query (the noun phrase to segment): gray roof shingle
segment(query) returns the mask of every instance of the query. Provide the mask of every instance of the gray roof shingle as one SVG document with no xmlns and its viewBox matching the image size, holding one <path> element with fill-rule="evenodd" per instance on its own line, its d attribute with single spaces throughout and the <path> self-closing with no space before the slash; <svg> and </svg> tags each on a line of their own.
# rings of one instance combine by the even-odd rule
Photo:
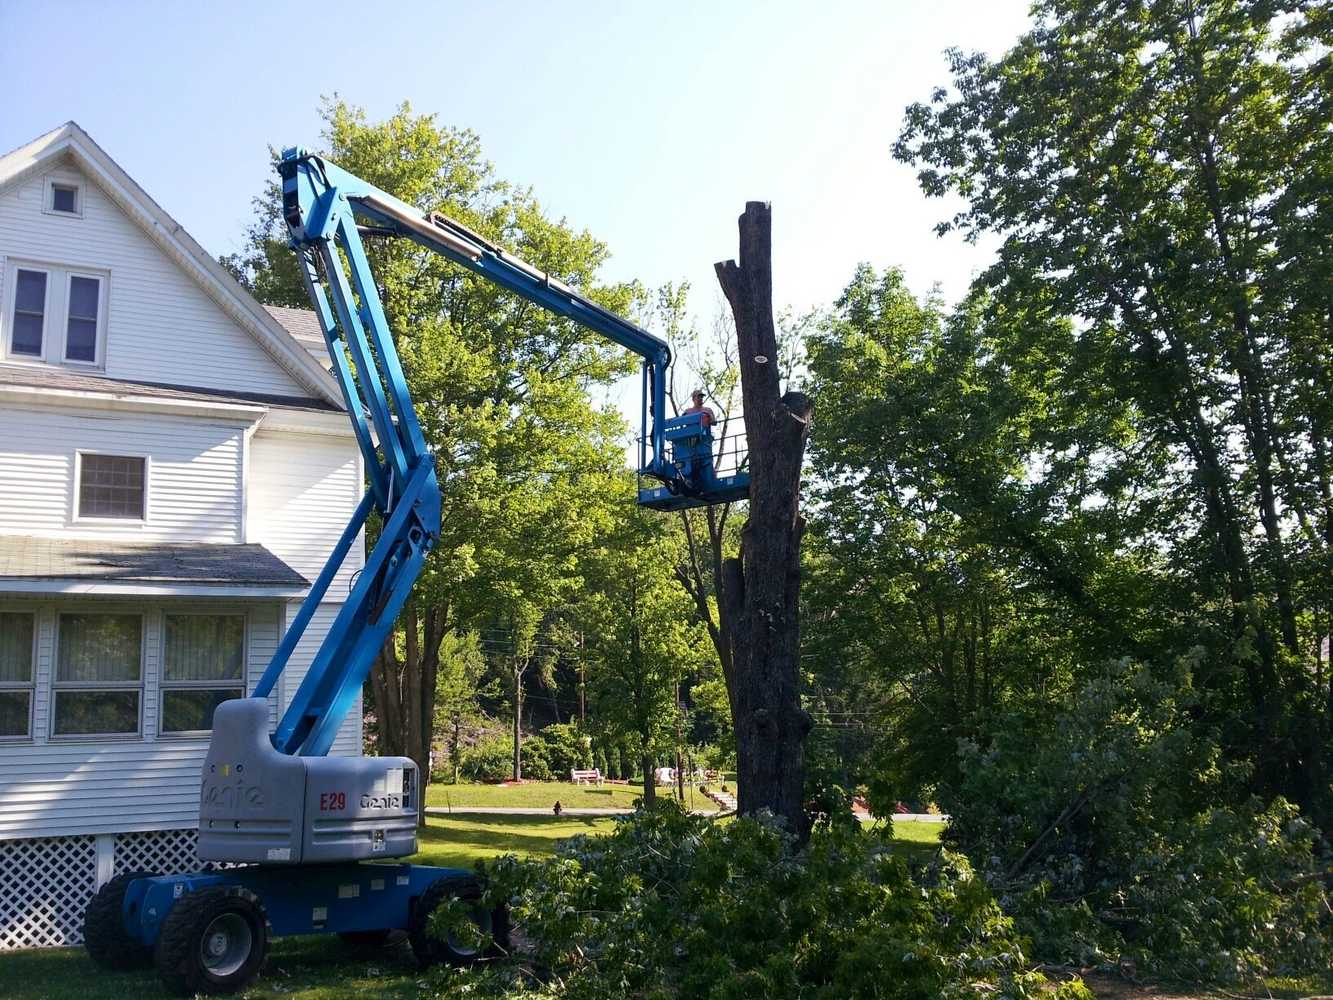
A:
<svg viewBox="0 0 1333 1000">
<path fill-rule="evenodd" d="M 280 306 L 264 305 L 265 310 L 312 355 L 321 366 L 327 370 L 330 366 L 330 361 L 322 330 L 314 310 Z"/>
<path fill-rule="evenodd" d="M 335 412 L 337 408 L 318 398 L 246 392 L 148 382 L 121 380 L 71 371 L 56 367 L 32 365 L 0 365 L 0 385 L 12 385 L 61 390 L 68 390 L 191 401 L 231 403 L 250 403 Z"/>
<path fill-rule="evenodd" d="M 0 537 L 0 591 L 7 580 L 79 580 L 108 583 L 142 583 L 250 587 L 304 588 L 310 582 L 260 544 L 177 543 L 58 539 L 13 535 Z"/>
</svg>

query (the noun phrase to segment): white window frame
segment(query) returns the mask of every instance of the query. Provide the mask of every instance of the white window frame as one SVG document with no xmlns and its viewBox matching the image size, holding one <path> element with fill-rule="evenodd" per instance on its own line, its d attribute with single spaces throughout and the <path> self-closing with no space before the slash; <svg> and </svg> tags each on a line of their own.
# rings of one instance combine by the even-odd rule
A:
<svg viewBox="0 0 1333 1000">
<path fill-rule="evenodd" d="M 100 607 L 80 606 L 61 608 L 56 611 L 52 649 L 49 721 L 47 727 L 50 742 L 67 742 L 140 741 L 144 740 L 144 717 L 147 692 L 147 608 L 140 607 L 120 609 L 109 605 Z M 63 681 L 59 679 L 61 628 L 62 616 L 80 614 L 135 615 L 140 620 L 139 659 L 139 677 L 137 681 L 91 683 L 87 682 Z M 133 691 L 138 693 L 138 716 L 135 732 L 57 734 L 59 695 L 63 692 L 98 692 Z"/>
<path fill-rule="evenodd" d="M 105 371 L 112 275 L 110 270 L 92 265 L 11 258 L 2 258 L 4 272 L 2 281 L 4 296 L 0 343 L 4 361 L 8 363 L 65 367 L 83 371 Z M 17 279 L 19 270 L 38 272 L 46 275 L 41 355 L 16 354 L 13 349 L 12 341 L 17 301 Z M 99 285 L 95 354 L 93 362 L 67 359 L 70 290 L 73 277 L 96 279 Z"/>
<path fill-rule="evenodd" d="M 21 261 L 11 260 L 7 263 L 4 285 L 6 291 L 5 326 L 3 341 L 5 361 L 26 364 L 45 364 L 50 353 L 53 304 L 54 271 L 46 265 L 32 264 Z M 45 274 L 41 354 L 36 355 L 17 353 L 13 347 L 13 335 L 15 330 L 18 293 L 18 277 L 20 270 Z"/>
<path fill-rule="evenodd" d="M 87 369 L 102 370 L 105 366 L 105 344 L 108 276 L 103 272 L 70 268 L 64 270 L 64 307 L 60 332 L 60 343 L 59 364 Z M 98 281 L 97 311 L 94 336 L 94 359 L 90 361 L 69 358 L 68 353 L 68 344 L 72 282 L 75 277 Z"/>
<path fill-rule="evenodd" d="M 0 735 L 0 745 L 7 745 L 17 743 L 31 743 L 34 739 L 34 724 L 37 678 L 40 618 L 36 610 L 32 608 L 6 607 L 0 604 L 0 612 L 29 615 L 33 620 L 30 668 L 30 679 L 27 683 L 0 681 L 0 693 L 16 691 L 28 693 L 28 721 L 26 735 Z"/>
<path fill-rule="evenodd" d="M 82 219 L 84 215 L 84 202 L 86 187 L 81 181 L 70 181 L 49 175 L 44 178 L 42 210 L 44 214 L 69 219 Z M 66 212 L 55 209 L 54 204 L 54 190 L 58 187 L 74 190 L 76 211 L 72 212 Z"/>
<path fill-rule="evenodd" d="M 151 523 L 151 496 L 152 462 L 150 454 L 100 449 L 76 449 L 74 457 L 74 472 L 71 502 L 71 524 L 86 524 L 90 525 L 144 527 Z M 139 518 L 102 517 L 82 514 L 80 500 L 84 454 L 98 457 L 131 458 L 141 459 L 144 464 L 144 485 L 143 516 Z"/>
<path fill-rule="evenodd" d="M 246 697 L 248 686 L 248 671 L 251 630 L 249 615 L 246 611 L 233 608 L 208 609 L 194 608 L 175 610 L 165 606 L 161 611 L 161 625 L 157 706 L 157 737 L 164 740 L 195 739 L 211 736 L 212 729 L 192 730 L 165 730 L 165 700 L 167 692 L 179 690 L 195 691 L 240 690 L 240 697 Z M 217 681 L 172 681 L 167 678 L 167 654 L 166 631 L 168 617 L 191 617 L 240 617 L 242 621 L 241 656 L 241 676 L 232 683 Z"/>
</svg>

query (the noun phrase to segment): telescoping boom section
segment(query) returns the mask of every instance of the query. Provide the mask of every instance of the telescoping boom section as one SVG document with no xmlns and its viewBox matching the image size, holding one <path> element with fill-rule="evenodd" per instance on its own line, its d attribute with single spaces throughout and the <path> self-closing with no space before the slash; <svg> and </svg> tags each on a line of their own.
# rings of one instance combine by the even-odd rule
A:
<svg viewBox="0 0 1333 1000">
<path fill-rule="evenodd" d="M 326 161 L 299 149 L 288 149 L 280 161 L 284 216 L 364 460 L 370 487 L 302 607 L 253 696 L 268 696 L 343 560 L 373 510 L 384 520 L 379 540 L 272 738 L 278 752 L 310 756 L 325 754 L 439 533 L 440 506 L 432 456 L 426 447 L 362 241 L 362 232 L 408 239 L 558 315 L 567 318 L 641 356 L 643 386 L 638 474 L 654 482 L 639 492 L 640 504 L 672 510 L 744 499 L 748 491 L 748 474 L 716 475 L 710 431 L 698 414 L 667 418 L 665 385 L 671 354 L 667 343 L 443 215 L 423 212 Z"/>
</svg>

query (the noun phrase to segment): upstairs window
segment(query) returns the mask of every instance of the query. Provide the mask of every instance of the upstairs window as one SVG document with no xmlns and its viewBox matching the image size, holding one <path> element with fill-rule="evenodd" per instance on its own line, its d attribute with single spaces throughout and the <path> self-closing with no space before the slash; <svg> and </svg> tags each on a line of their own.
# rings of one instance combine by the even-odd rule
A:
<svg viewBox="0 0 1333 1000">
<path fill-rule="evenodd" d="M 54 212 L 69 214 L 78 214 L 78 196 L 79 192 L 77 186 L 54 183 L 52 187 L 52 200 L 51 207 Z"/>
<path fill-rule="evenodd" d="M 39 358 L 43 356 L 45 323 L 47 311 L 48 272 L 25 268 L 17 268 L 15 276 L 15 292 L 10 327 L 9 350 L 12 355 Z"/>
<path fill-rule="evenodd" d="M 77 457 L 77 502 L 76 517 L 82 519 L 90 518 L 146 521 L 147 463 L 146 457 L 79 453 Z"/>
<path fill-rule="evenodd" d="M 107 319 L 108 273 L 11 260 L 0 283 L 5 294 L 4 312 L 0 316 L 4 359 L 21 362 L 42 362 L 87 368 L 104 366 Z"/>
<path fill-rule="evenodd" d="M 76 182 L 58 180 L 48 176 L 45 185 L 43 207 L 43 212 L 47 214 L 79 218 L 83 216 L 83 198 L 82 185 Z"/>
<path fill-rule="evenodd" d="M 30 612 L 0 612 L 0 740 L 31 737 L 31 730 L 34 672 L 35 615 Z"/>
<path fill-rule="evenodd" d="M 69 277 L 67 319 L 65 346 L 65 360 L 80 363 L 93 364 L 97 363 L 99 318 L 102 281 L 98 277 L 72 274 Z"/>
</svg>

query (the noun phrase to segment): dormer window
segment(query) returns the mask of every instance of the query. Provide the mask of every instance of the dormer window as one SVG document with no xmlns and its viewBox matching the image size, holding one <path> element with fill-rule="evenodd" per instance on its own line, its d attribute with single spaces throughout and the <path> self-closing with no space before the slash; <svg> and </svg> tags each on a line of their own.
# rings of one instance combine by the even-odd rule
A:
<svg viewBox="0 0 1333 1000">
<path fill-rule="evenodd" d="M 81 218 L 83 214 L 82 184 L 74 182 L 58 180 L 48 177 L 45 184 L 43 210 L 47 214 Z"/>
<path fill-rule="evenodd" d="M 0 279 L 6 301 L 0 319 L 3 335 L 0 339 L 4 360 L 19 362 L 39 362 L 83 368 L 104 368 L 108 277 L 107 273 L 45 264 L 11 261 Z"/>
</svg>

